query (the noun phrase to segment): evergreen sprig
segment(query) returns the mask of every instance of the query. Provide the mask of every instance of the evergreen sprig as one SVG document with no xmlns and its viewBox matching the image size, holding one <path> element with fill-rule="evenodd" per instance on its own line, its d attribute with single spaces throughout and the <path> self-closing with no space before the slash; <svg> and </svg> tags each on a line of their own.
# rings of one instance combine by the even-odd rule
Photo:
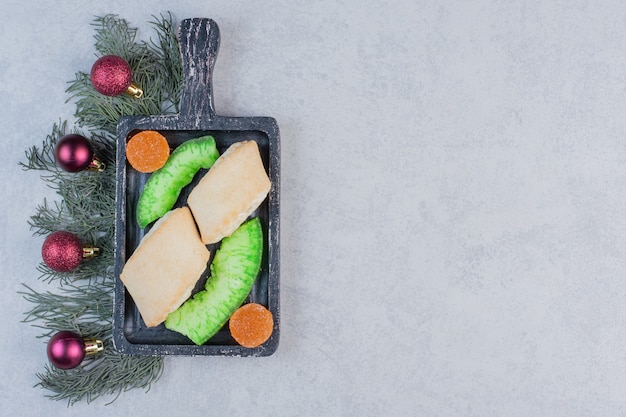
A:
<svg viewBox="0 0 626 417">
<path fill-rule="evenodd" d="M 104 353 L 97 358 L 85 360 L 80 369 L 74 369 L 65 371 L 46 365 L 43 373 L 37 374 L 41 381 L 39 385 L 53 392 L 49 397 L 55 400 L 67 400 L 71 406 L 80 399 L 89 402 L 105 395 L 113 396 L 112 403 L 122 393 L 136 388 L 149 389 L 151 383 L 159 379 L 162 373 L 162 359 L 158 357 L 136 357 L 119 355 L 111 352 L 114 348 L 110 341 L 104 341 Z M 89 373 L 89 378 L 85 378 L 85 373 Z"/>
<path fill-rule="evenodd" d="M 90 74 L 82 71 L 76 72 L 74 80 L 70 82 L 67 91 L 70 95 L 67 101 L 76 100 L 76 115 L 78 125 L 101 129 L 108 133 L 115 134 L 118 118 L 124 115 L 149 115 L 177 111 L 179 98 L 183 83 L 182 66 L 177 42 L 172 23 L 172 17 L 169 13 L 167 17 L 162 15 L 151 22 L 157 36 L 157 41 L 137 41 L 137 28 L 131 27 L 127 21 L 115 15 L 108 15 L 96 18 L 94 22 L 97 56 L 117 55 L 125 59 L 133 70 L 132 81 L 144 91 L 141 100 L 137 100 L 124 94 L 114 97 L 104 97 L 92 88 Z"/>
<path fill-rule="evenodd" d="M 25 152 L 25 161 L 19 163 L 24 170 L 38 171 L 43 181 L 56 192 L 59 200 L 51 202 L 44 199 L 28 222 L 34 235 L 47 235 L 60 229 L 74 233 L 80 240 L 100 248 L 100 255 L 81 264 L 76 270 L 68 273 L 55 272 L 43 263 L 37 266 L 40 280 L 57 286 L 56 291 L 37 291 L 27 284 L 20 293 L 33 307 L 25 313 L 25 322 L 42 329 L 42 339 L 62 330 L 73 330 L 86 338 L 93 337 L 103 340 L 105 351 L 93 358 L 86 359 L 78 368 L 66 371 L 46 365 L 44 371 L 37 374 L 40 386 L 48 390 L 52 399 L 67 400 L 70 405 L 83 400 L 89 402 L 104 395 L 114 395 L 113 402 L 122 392 L 136 388 L 147 388 L 160 377 L 163 367 L 163 358 L 120 355 L 112 345 L 112 328 L 114 277 L 113 273 L 115 198 L 115 134 L 118 120 L 120 116 L 159 114 L 177 111 L 182 82 L 182 64 L 170 13 L 151 22 L 156 34 L 156 41 L 137 41 L 138 30 L 114 14 L 95 18 L 95 48 L 99 55 L 119 55 L 128 61 L 133 71 L 133 81 L 145 91 L 140 100 L 129 96 L 107 97 L 96 92 L 91 85 L 89 74 L 78 71 L 66 90 L 76 105 L 76 127 L 69 129 L 67 121 L 58 121 L 39 147 L 34 145 Z M 54 149 L 59 139 L 67 133 L 78 133 L 89 139 L 98 157 L 107 167 L 100 173 L 88 172 L 68 173 L 60 169 L 55 162 Z"/>
</svg>

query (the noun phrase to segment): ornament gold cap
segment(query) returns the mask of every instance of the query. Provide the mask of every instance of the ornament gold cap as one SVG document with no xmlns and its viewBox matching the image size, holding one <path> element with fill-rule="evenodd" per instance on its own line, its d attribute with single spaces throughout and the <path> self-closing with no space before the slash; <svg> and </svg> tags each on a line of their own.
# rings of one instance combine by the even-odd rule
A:
<svg viewBox="0 0 626 417">
<path fill-rule="evenodd" d="M 87 356 L 94 355 L 103 351 L 104 350 L 104 346 L 102 341 L 98 339 L 92 338 L 86 338 L 85 340 L 84 338 L 85 350 L 84 348 L 86 357 Z"/>
<path fill-rule="evenodd" d="M 141 98 L 143 94 L 143 92 L 141 88 L 140 88 L 136 85 L 132 83 L 127 87 L 126 93 L 136 98 Z"/>
<path fill-rule="evenodd" d="M 89 165 L 85 168 L 87 171 L 96 172 L 103 172 L 107 166 L 95 156 L 94 156 L 92 160 Z"/>
<path fill-rule="evenodd" d="M 83 258 L 88 259 L 97 256 L 101 250 L 97 247 L 93 246 L 83 246 L 82 255 L 83 253 Z"/>
</svg>

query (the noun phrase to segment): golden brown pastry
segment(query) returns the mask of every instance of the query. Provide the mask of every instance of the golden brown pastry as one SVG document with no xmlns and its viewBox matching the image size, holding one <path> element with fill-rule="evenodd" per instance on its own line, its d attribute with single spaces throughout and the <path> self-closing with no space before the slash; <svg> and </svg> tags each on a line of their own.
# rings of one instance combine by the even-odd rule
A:
<svg viewBox="0 0 626 417">
<path fill-rule="evenodd" d="M 206 269 L 210 253 L 201 240 L 191 213 L 187 206 L 170 211 L 157 221 L 149 232 L 144 236 L 139 245 L 127 261 L 120 276 L 121 280 L 132 297 L 147 327 L 158 326 L 173 311 L 177 309 L 190 295 L 196 283 Z"/>
<path fill-rule="evenodd" d="M 231 235 L 265 199 L 270 189 L 271 184 L 263 164 L 257 143 L 253 141 L 234 142 L 219 158 L 208 172 L 193 189 L 188 197 L 187 202 L 192 212 L 201 234 L 201 239 L 204 244 L 216 243 L 225 237 Z"/>
</svg>

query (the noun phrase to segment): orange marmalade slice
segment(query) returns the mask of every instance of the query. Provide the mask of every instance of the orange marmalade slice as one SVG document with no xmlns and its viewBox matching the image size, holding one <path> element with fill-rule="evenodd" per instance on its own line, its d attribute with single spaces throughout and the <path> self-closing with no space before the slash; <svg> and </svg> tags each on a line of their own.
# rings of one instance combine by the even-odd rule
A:
<svg viewBox="0 0 626 417">
<path fill-rule="evenodd" d="M 241 345 L 245 347 L 252 348 L 259 346 L 269 339 L 273 331 L 273 320 L 272 313 L 262 305 L 255 303 L 248 303 L 237 309 L 230 318 L 229 327 L 232 337 Z"/>
<path fill-rule="evenodd" d="M 165 163 L 169 157 L 170 153 L 169 145 L 165 137 L 156 131 L 148 130 L 144 130 L 131 137 L 126 146 L 126 157 L 131 166 L 138 171 L 146 173 L 151 173 L 161 168 Z"/>
</svg>

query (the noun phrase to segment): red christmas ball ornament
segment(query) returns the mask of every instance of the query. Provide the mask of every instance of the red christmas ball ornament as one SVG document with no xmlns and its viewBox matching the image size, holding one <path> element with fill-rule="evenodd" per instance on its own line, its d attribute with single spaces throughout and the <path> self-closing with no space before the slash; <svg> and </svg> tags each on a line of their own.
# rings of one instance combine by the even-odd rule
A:
<svg viewBox="0 0 626 417">
<path fill-rule="evenodd" d="M 47 355 L 52 365 L 60 369 L 66 370 L 74 368 L 80 364 L 87 355 L 91 356 L 103 351 L 103 344 L 101 340 L 89 338 L 83 339 L 79 334 L 69 331 L 61 331 L 53 336 L 49 341 L 47 347 Z"/>
<path fill-rule="evenodd" d="M 77 134 L 68 134 L 59 139 L 55 147 L 55 158 L 59 166 L 66 171 L 71 172 L 78 172 L 84 170 L 101 172 L 105 169 L 105 165 L 95 156 L 93 148 L 86 138 Z"/>
<path fill-rule="evenodd" d="M 116 55 L 107 55 L 98 59 L 93 65 L 91 69 L 90 76 L 93 87 L 100 93 L 107 96 L 116 96 L 126 92 L 130 95 L 136 98 L 140 98 L 144 92 L 141 89 L 132 83 L 132 71 L 130 65 L 122 58 Z"/>
<path fill-rule="evenodd" d="M 45 264 L 54 271 L 61 272 L 69 272 L 75 270 L 79 265 L 83 259 L 93 257 L 99 252 L 99 248 L 91 246 L 84 246 L 78 238 L 70 232 L 64 231 L 58 231 L 51 234 L 46 238 L 42 247 L 42 257 Z"/>
</svg>

